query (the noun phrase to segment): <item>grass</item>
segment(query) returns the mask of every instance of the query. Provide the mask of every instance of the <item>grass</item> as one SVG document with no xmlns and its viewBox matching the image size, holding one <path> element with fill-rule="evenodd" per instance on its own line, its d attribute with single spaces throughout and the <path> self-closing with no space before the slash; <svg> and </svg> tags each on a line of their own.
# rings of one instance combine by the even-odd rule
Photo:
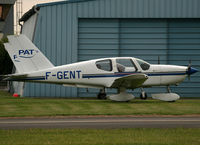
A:
<svg viewBox="0 0 200 145">
<path fill-rule="evenodd" d="M 7 145 L 13 144 L 18 145 L 36 144 L 39 145 L 60 145 L 64 144 L 75 145 L 133 145 L 189 145 L 200 145 L 200 129 L 184 129 L 180 128 L 170 129 L 149 129 L 137 128 L 135 129 L 40 129 L 18 130 L 0 130 L 0 144 Z"/>
<path fill-rule="evenodd" d="M 200 114 L 200 99 L 182 99 L 175 102 L 174 103 L 164 102 L 157 100 L 141 100 L 137 99 L 130 102 L 115 102 L 108 100 L 84 99 L 47 99 L 25 98 L 13 98 L 10 94 L 6 92 L 0 91 L 0 117 L 14 117 L 37 116 L 60 116 L 83 115 L 195 115 Z"/>
<path fill-rule="evenodd" d="M 134 128 L 132 129 L 36 129 L 14 130 L 0 130 L 0 144 L 5 145 L 12 145 L 10 144 L 21 145 L 33 144 L 42 145 L 60 145 L 64 144 L 73 145 L 136 145 L 181 145 L 200 145 L 200 128 L 171 128 L 167 129 L 149 128 Z M 12 117 L 35 116 L 53 116 L 62 115 L 66 116 L 75 115 L 151 115 L 179 115 L 200 114 L 200 99 L 195 99 L 179 100 L 173 103 L 163 102 L 156 100 L 136 100 L 126 103 L 114 102 L 107 100 L 85 99 L 50 99 L 18 98 L 14 98 L 8 93 L 0 91 L 0 117 Z"/>
</svg>

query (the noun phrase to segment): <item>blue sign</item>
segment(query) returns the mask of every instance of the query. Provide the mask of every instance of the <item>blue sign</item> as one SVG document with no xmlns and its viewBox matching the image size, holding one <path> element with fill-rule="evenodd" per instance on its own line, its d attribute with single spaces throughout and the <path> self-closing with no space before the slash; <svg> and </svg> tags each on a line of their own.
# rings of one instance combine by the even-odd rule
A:
<svg viewBox="0 0 200 145">
<path fill-rule="evenodd" d="M 19 58 L 31 58 L 35 56 L 39 51 L 38 50 L 30 49 L 24 49 L 26 50 L 20 49 L 22 50 L 18 50 L 18 53 L 14 55 L 13 56 L 14 61 L 19 62 L 20 62 Z"/>
</svg>

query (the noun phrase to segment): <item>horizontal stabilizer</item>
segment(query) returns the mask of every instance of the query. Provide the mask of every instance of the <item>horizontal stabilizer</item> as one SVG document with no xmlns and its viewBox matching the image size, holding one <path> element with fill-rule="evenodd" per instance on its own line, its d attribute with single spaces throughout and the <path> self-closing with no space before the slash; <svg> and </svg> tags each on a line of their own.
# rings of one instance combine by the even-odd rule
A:
<svg viewBox="0 0 200 145">
<path fill-rule="evenodd" d="M 6 81 L 26 81 L 41 80 L 45 80 L 45 76 L 39 76 L 29 77 L 28 74 L 11 74 L 9 75 L 4 75 L 0 76 L 1 78 L 1 80 Z"/>
</svg>

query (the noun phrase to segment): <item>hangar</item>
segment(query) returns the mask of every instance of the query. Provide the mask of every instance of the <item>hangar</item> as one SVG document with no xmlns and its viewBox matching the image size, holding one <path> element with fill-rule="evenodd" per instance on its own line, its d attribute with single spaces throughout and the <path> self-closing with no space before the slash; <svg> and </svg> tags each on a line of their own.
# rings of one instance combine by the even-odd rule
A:
<svg viewBox="0 0 200 145">
<path fill-rule="evenodd" d="M 68 64 L 74 62 L 96 58 L 122 56 L 131 56 L 140 58 L 152 63 L 158 63 L 158 56 L 161 64 L 167 64 L 188 65 L 188 61 L 192 59 L 192 65 L 196 68 L 200 70 L 200 1 L 198 0 L 110 0 L 70 0 L 52 3 L 38 4 L 31 9 L 20 19 L 20 23 L 23 23 L 22 33 L 28 36 L 34 43 L 47 57 L 54 65 Z M 97 90 L 90 90 L 88 94 L 85 89 L 65 87 L 57 85 L 29 83 L 25 83 L 24 87 L 23 96 L 69 97 L 77 97 L 95 96 Z M 172 87 L 173 91 L 179 94 L 183 97 L 199 97 L 200 91 L 200 74 L 198 73 L 191 77 L 190 81 L 186 80 L 177 87 Z M 152 93 L 165 91 L 165 88 L 156 88 L 146 89 L 148 93 Z M 135 91 L 136 96 L 139 91 Z"/>
</svg>

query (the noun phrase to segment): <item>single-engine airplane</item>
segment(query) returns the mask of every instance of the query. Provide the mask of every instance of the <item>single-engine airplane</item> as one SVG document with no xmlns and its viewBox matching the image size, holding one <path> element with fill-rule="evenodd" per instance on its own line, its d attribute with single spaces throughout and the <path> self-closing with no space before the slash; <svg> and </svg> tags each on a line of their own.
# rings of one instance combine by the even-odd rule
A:
<svg viewBox="0 0 200 145">
<path fill-rule="evenodd" d="M 97 59 L 59 66 L 54 66 L 42 53 L 25 35 L 22 34 L 17 36 L 8 36 L 9 43 L 5 43 L 5 47 L 9 54 L 16 68 L 18 73 L 6 75 L 3 76 L 3 79 L 9 81 L 25 81 L 45 83 L 51 83 L 60 84 L 66 86 L 80 87 L 87 88 L 100 88 L 100 93 L 98 94 L 98 98 L 106 98 L 105 88 L 114 88 L 118 89 L 118 94 L 114 94 L 107 97 L 112 100 L 119 101 L 129 101 L 135 97 L 131 94 L 126 92 L 126 89 L 130 89 L 141 88 L 141 98 L 146 99 L 147 95 L 142 88 L 156 86 L 167 86 L 168 90 L 168 93 L 152 94 L 152 98 L 167 101 L 174 101 L 180 98 L 179 94 L 171 93 L 169 86 L 173 85 L 177 85 L 183 81 L 186 77 L 199 71 L 189 65 L 188 67 L 184 66 L 170 65 L 156 65 L 150 64 L 140 59 L 132 57 L 118 57 Z"/>
</svg>

